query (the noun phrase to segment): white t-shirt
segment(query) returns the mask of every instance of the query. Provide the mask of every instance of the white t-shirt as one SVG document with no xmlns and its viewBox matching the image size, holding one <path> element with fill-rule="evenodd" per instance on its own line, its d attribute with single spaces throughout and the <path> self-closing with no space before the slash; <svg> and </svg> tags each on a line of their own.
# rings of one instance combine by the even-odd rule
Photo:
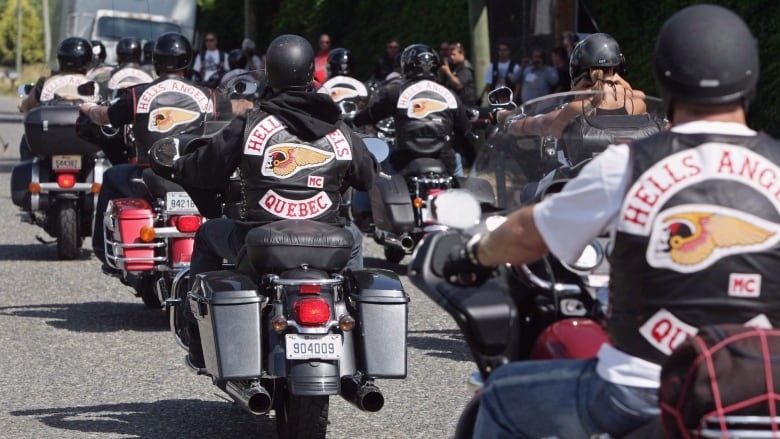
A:
<svg viewBox="0 0 780 439">
<path fill-rule="evenodd" d="M 576 261 L 585 247 L 594 239 L 606 231 L 614 238 L 617 226 L 617 219 L 629 182 L 629 147 L 625 144 L 610 146 L 583 168 L 575 179 L 571 180 L 559 194 L 552 195 L 534 206 L 533 215 L 535 224 L 550 251 L 561 260 L 571 263 Z M 659 386 L 660 366 L 622 352 L 610 346 L 603 346 L 598 355 L 597 373 L 605 380 L 618 384 L 640 387 L 653 388 Z M 673 127 L 671 131 L 684 134 L 704 133 L 753 136 L 757 133 L 743 124 L 722 122 L 696 121 Z"/>
<path fill-rule="evenodd" d="M 511 60 L 506 62 L 500 62 L 497 64 L 498 68 L 498 76 L 497 81 L 496 88 L 505 85 L 504 82 Z M 493 63 L 489 63 L 488 68 L 487 67 L 484 79 L 485 84 L 492 84 L 493 78 Z M 521 65 L 516 63 L 510 76 L 513 83 L 517 83 L 521 70 Z"/>
<path fill-rule="evenodd" d="M 220 50 L 208 50 L 196 55 L 193 66 L 193 70 L 200 75 L 202 65 L 201 63 L 205 64 L 204 72 L 201 79 L 203 81 L 208 80 L 210 76 L 217 72 L 220 56 Z M 223 67 L 225 72 L 229 71 L 230 69 L 227 58 L 227 54 L 224 54 Z"/>
</svg>

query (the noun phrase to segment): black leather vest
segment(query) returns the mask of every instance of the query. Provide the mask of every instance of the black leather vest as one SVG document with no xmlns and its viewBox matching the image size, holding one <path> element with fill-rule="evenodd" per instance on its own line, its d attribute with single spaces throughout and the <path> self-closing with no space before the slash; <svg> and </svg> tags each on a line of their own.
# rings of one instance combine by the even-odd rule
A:
<svg viewBox="0 0 780 439">
<path fill-rule="evenodd" d="M 148 150 L 155 141 L 165 137 L 187 132 L 191 132 L 199 128 L 204 120 L 213 120 L 216 115 L 214 108 L 214 96 L 212 90 L 178 78 L 162 77 L 148 84 L 140 85 L 132 88 L 135 110 L 133 130 L 136 139 L 138 163 L 146 165 L 149 161 Z"/>
<path fill-rule="evenodd" d="M 780 215 L 780 143 L 762 134 L 755 136 L 734 136 L 707 134 L 681 134 L 666 132 L 633 143 L 631 150 L 632 172 L 628 191 L 618 217 L 618 230 L 612 256 L 611 290 L 609 332 L 614 345 L 627 353 L 661 364 L 669 353 L 688 335 L 695 333 L 700 326 L 718 323 L 770 322 L 775 328 L 780 321 Z"/>
<path fill-rule="evenodd" d="M 580 115 L 574 118 L 565 128 L 562 134 L 562 138 L 566 153 L 571 164 L 575 165 L 602 152 L 611 144 L 618 144 L 625 143 L 654 134 L 661 131 L 666 123 L 663 119 L 653 114 L 628 115 L 623 108 L 624 114 L 599 114 L 597 109 L 597 115 L 587 117 Z"/>
<path fill-rule="evenodd" d="M 322 222 L 337 224 L 342 222 L 338 215 L 341 198 L 340 190 L 343 180 L 352 160 L 352 142 L 349 131 L 338 129 L 315 141 L 303 141 L 289 131 L 286 126 L 272 115 L 264 112 L 253 111 L 248 115 L 244 137 L 243 152 L 240 165 L 242 200 L 241 218 L 248 221 L 269 222 L 284 219 L 312 219 Z"/>
<path fill-rule="evenodd" d="M 316 91 L 319 93 L 330 95 L 333 100 L 340 108 L 343 114 L 349 114 L 360 110 L 364 106 L 369 96 L 366 86 L 360 81 L 351 77 L 339 75 L 329 79 Z"/>
<path fill-rule="evenodd" d="M 447 88 L 431 80 L 422 80 L 402 84 L 395 111 L 396 150 L 411 153 L 415 157 L 437 157 L 442 150 L 451 146 L 455 115 L 458 105 L 455 95 Z"/>
<path fill-rule="evenodd" d="M 114 90 L 140 84 L 153 82 L 152 76 L 138 66 L 136 65 L 127 65 L 114 70 L 107 82 L 107 86 L 110 90 Z"/>
</svg>

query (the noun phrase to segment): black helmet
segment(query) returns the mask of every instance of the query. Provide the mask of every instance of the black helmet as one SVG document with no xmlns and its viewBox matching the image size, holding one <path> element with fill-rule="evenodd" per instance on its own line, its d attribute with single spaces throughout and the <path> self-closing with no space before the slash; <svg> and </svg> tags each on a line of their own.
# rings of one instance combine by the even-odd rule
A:
<svg viewBox="0 0 780 439">
<path fill-rule="evenodd" d="M 438 70 L 441 65 L 441 61 L 438 53 L 429 46 L 424 44 L 412 44 L 404 49 L 401 54 L 400 63 L 403 76 L 407 79 L 422 77 L 432 78 L 436 75 Z"/>
<path fill-rule="evenodd" d="M 159 36 L 154 45 L 152 58 L 155 69 L 158 75 L 163 73 L 186 70 L 189 66 L 193 57 L 193 53 L 191 44 L 187 38 L 178 33 L 172 32 L 168 32 Z"/>
<path fill-rule="evenodd" d="M 711 104 L 732 102 L 742 98 L 747 102 L 758 81 L 759 71 L 759 59 L 757 42 L 745 22 L 733 12 L 720 6 L 701 4 L 684 8 L 668 19 L 659 32 L 653 56 L 653 71 L 668 110 L 671 106 L 671 101 L 677 99 L 689 102 Z"/>
<path fill-rule="evenodd" d="M 342 48 L 335 48 L 330 51 L 327 61 L 327 72 L 329 78 L 339 75 L 343 75 L 348 76 L 352 74 L 354 66 L 352 55 L 348 49 Z"/>
<path fill-rule="evenodd" d="M 297 35 L 286 34 L 275 38 L 269 45 L 266 54 L 266 70 L 267 82 L 270 87 L 277 90 L 294 89 L 304 89 L 310 85 L 313 76 L 314 66 L 314 50 L 308 41 L 302 37 Z"/>
<path fill-rule="evenodd" d="M 124 37 L 119 40 L 116 47 L 117 62 L 121 64 L 126 63 L 141 63 L 142 49 L 140 41 L 133 37 Z"/>
<path fill-rule="evenodd" d="M 91 43 L 92 47 L 93 59 L 96 64 L 105 62 L 107 56 L 107 52 L 104 44 L 99 40 L 92 40 Z"/>
<path fill-rule="evenodd" d="M 143 64 L 152 64 L 153 49 L 154 45 L 154 41 L 147 41 L 143 46 L 142 50 L 143 54 Z"/>
<path fill-rule="evenodd" d="M 234 49 L 229 52 L 227 61 L 229 66 L 231 70 L 234 69 L 245 68 L 247 64 L 247 57 L 243 50 L 239 49 Z"/>
<path fill-rule="evenodd" d="M 595 33 L 578 42 L 572 51 L 570 59 L 569 68 L 570 78 L 573 85 L 589 72 L 589 68 L 598 68 L 611 67 L 615 68 L 618 73 L 621 73 L 625 64 L 625 59 L 616 40 L 608 34 L 602 33 Z"/>
<path fill-rule="evenodd" d="M 92 45 L 88 40 L 78 37 L 70 37 L 63 40 L 58 47 L 57 56 L 60 70 L 85 72 L 92 62 L 93 58 Z"/>
</svg>

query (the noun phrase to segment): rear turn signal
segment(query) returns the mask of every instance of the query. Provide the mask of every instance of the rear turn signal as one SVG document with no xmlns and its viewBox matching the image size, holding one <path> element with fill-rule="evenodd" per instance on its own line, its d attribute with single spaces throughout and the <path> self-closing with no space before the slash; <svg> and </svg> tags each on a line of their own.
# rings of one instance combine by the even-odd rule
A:
<svg viewBox="0 0 780 439">
<path fill-rule="evenodd" d="M 91 186 L 91 193 L 96 194 L 98 194 L 100 191 L 102 185 L 100 184 L 102 183 L 93 183 Z"/>
<path fill-rule="evenodd" d="M 76 183 L 74 175 L 70 174 L 59 174 L 57 178 L 57 183 L 59 187 L 66 189 L 72 188 Z"/>
<path fill-rule="evenodd" d="M 156 235 L 156 233 L 154 227 L 149 225 L 145 225 L 140 228 L 140 239 L 144 242 L 150 242 L 154 240 Z"/>
<path fill-rule="evenodd" d="M 197 231 L 200 226 L 202 222 L 202 216 L 198 215 L 185 215 L 183 216 L 175 216 L 171 217 L 171 224 L 175 226 L 177 230 L 183 233 L 192 233 Z"/>
<path fill-rule="evenodd" d="M 330 308 L 327 302 L 321 298 L 304 298 L 296 301 L 293 306 L 296 317 L 296 321 L 301 324 L 311 326 L 322 325 L 326 323 L 330 320 Z"/>
<path fill-rule="evenodd" d="M 28 190 L 33 194 L 38 194 L 41 192 L 41 188 L 40 183 L 36 182 L 31 182 L 28 186 Z"/>
<path fill-rule="evenodd" d="M 415 208 L 420 208 L 424 206 L 424 202 L 422 198 L 417 197 L 413 199 L 413 203 L 412 203 Z"/>
</svg>

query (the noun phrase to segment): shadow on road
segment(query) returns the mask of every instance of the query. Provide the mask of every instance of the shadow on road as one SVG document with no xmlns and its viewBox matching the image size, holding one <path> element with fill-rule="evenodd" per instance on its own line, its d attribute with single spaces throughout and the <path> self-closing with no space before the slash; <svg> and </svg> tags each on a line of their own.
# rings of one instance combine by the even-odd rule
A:
<svg viewBox="0 0 780 439">
<path fill-rule="evenodd" d="M 408 347 L 422 350 L 426 356 L 449 359 L 455 361 L 474 361 L 463 338 L 461 331 L 456 329 L 450 329 L 448 330 L 428 330 L 408 331 L 407 342 Z"/>
<path fill-rule="evenodd" d="M 164 331 L 169 329 L 167 313 L 162 310 L 147 309 L 139 300 L 139 303 L 103 302 L 69 303 L 58 303 L 0 307 L 0 315 L 44 319 L 48 325 L 60 329 L 78 332 L 109 332 L 129 330 L 136 331 Z"/>
<path fill-rule="evenodd" d="M 17 261 L 21 260 L 28 261 L 58 261 L 57 247 L 55 242 L 45 244 L 37 242 L 29 244 L 4 244 L 0 245 L 0 261 L 5 260 L 12 260 Z M 91 249 L 82 248 L 78 260 L 90 260 L 93 253 Z M 51 241 L 54 239 L 46 235 L 46 231 L 36 235 L 47 241 Z M 39 228 L 36 232 L 41 231 Z"/>
<path fill-rule="evenodd" d="M 193 400 L 163 400 L 149 403 L 126 403 L 76 407 L 37 409 L 13 411 L 9 414 L 19 417 L 34 417 L 42 423 L 52 428 L 82 432 L 86 434 L 104 433 L 129 438 L 161 439 L 180 438 L 235 438 L 260 437 L 272 439 L 276 437 L 274 420 L 269 416 L 253 416 L 246 413 L 237 406 L 228 402 Z"/>
</svg>

